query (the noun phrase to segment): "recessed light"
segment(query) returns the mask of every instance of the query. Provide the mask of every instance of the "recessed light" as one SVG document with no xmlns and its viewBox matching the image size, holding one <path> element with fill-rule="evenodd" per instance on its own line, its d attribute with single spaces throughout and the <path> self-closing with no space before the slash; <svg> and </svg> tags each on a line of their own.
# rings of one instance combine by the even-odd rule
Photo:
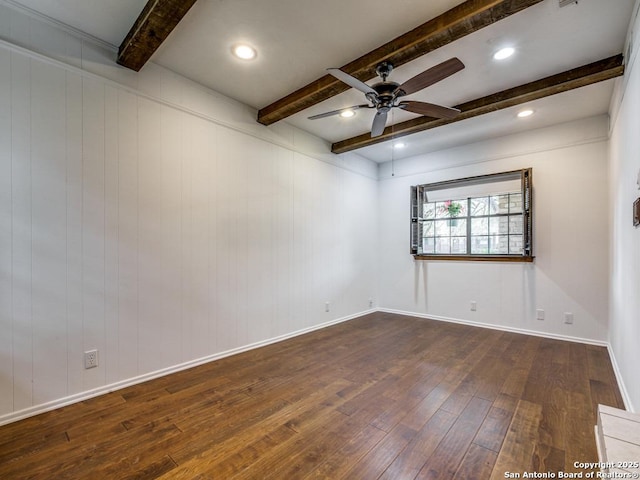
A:
<svg viewBox="0 0 640 480">
<path fill-rule="evenodd" d="M 493 56 L 494 59 L 499 60 L 503 60 L 510 57 L 511 56 L 515 53 L 515 49 L 511 47 L 506 47 L 497 51 Z"/>
<path fill-rule="evenodd" d="M 350 118 L 354 116 L 355 116 L 355 111 L 351 110 L 346 110 L 340 113 L 340 117 L 345 118 Z"/>
<path fill-rule="evenodd" d="M 237 44 L 232 47 L 232 53 L 237 57 L 244 60 L 249 60 L 254 59 L 257 55 L 256 50 L 252 47 L 248 45 L 244 44 Z"/>
<path fill-rule="evenodd" d="M 530 109 L 526 109 L 519 112 L 517 115 L 520 118 L 525 118 L 531 116 L 534 112 L 534 111 Z"/>
<path fill-rule="evenodd" d="M 400 143 L 395 143 L 393 146 L 393 148 L 397 149 L 401 149 L 405 147 L 406 145 L 405 143 L 399 142 Z"/>
</svg>

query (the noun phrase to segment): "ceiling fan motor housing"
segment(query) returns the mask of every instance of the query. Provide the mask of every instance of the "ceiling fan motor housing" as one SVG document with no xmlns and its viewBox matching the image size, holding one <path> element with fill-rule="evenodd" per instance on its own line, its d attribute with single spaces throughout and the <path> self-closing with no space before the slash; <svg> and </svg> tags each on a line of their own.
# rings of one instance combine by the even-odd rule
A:
<svg viewBox="0 0 640 480">
<path fill-rule="evenodd" d="M 374 104 L 378 110 L 385 112 L 390 110 L 394 106 L 398 91 L 397 89 L 399 84 L 395 82 L 390 82 L 384 81 L 372 86 L 372 88 L 377 92 L 377 96 L 372 95 L 368 97 Z"/>
</svg>

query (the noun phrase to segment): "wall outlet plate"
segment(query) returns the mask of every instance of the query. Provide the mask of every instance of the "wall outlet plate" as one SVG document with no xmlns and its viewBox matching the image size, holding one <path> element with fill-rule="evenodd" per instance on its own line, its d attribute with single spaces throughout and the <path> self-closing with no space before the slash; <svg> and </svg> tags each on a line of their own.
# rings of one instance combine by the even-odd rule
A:
<svg viewBox="0 0 640 480">
<path fill-rule="evenodd" d="M 99 350 L 95 349 L 93 350 L 85 351 L 84 354 L 84 365 L 85 369 L 87 369 L 94 368 L 98 366 L 98 351 Z"/>
</svg>

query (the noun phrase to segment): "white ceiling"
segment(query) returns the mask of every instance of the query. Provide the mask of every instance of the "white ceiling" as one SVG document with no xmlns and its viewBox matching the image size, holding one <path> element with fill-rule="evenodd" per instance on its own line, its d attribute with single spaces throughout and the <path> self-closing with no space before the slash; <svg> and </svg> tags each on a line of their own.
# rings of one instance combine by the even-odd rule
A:
<svg viewBox="0 0 640 480">
<path fill-rule="evenodd" d="M 199 0 L 151 59 L 155 62 L 230 97 L 258 109 L 324 75 L 327 67 L 339 67 L 463 2 L 459 0 L 347 0 Z M 560 9 L 557 0 L 545 0 L 539 4 L 443 47 L 394 70 L 390 79 L 400 83 L 428 68 L 454 56 L 462 60 L 466 68 L 441 82 L 406 98 L 447 105 L 454 105 L 621 53 L 635 0 L 583 0 Z M 396 159 L 479 140 L 607 112 L 613 84 L 612 80 L 533 102 L 534 116 L 524 120 L 516 119 L 516 107 L 404 137 L 407 148 L 394 152 Z M 114 45 L 119 45 L 145 4 L 145 0 L 12 0 Z M 365 102 L 362 94 L 352 89 L 284 120 L 333 143 L 369 131 L 373 110 L 361 110 L 352 120 L 333 117 L 310 121 L 307 116 Z M 231 45 L 246 41 L 258 49 L 258 58 L 250 63 L 230 56 Z M 359 154 L 378 162 L 390 160 L 390 145 L 386 142 L 358 150 Z M 506 44 L 518 49 L 513 57 L 501 63 L 494 61 L 491 54 Z M 412 118 L 414 114 L 394 109 L 393 124 Z"/>
</svg>

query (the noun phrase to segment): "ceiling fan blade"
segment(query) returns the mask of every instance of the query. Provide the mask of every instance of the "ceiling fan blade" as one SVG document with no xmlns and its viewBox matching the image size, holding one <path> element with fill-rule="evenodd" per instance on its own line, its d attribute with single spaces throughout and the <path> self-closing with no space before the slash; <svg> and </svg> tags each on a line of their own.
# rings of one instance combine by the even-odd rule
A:
<svg viewBox="0 0 640 480">
<path fill-rule="evenodd" d="M 387 112 L 382 112 L 378 111 L 374 117 L 371 132 L 371 138 L 379 136 L 383 133 L 386 124 L 387 116 Z"/>
<path fill-rule="evenodd" d="M 367 104 L 362 104 L 364 105 L 359 105 L 348 107 L 319 114 L 308 117 L 309 120 L 313 120 L 341 114 L 342 113 L 349 110 L 353 111 L 364 108 L 375 108 Z"/>
<path fill-rule="evenodd" d="M 459 71 L 465 68 L 464 64 L 459 59 L 455 57 L 426 70 L 403 83 L 395 91 L 399 92 L 397 96 L 409 95 L 438 82 Z"/>
<path fill-rule="evenodd" d="M 354 88 L 366 94 L 371 93 L 377 95 L 376 91 L 363 82 L 337 68 L 330 68 L 326 70 L 332 75 L 341 81 Z"/>
<path fill-rule="evenodd" d="M 460 110 L 458 109 L 447 107 L 425 102 L 413 101 L 403 101 L 398 106 L 403 109 L 410 112 L 431 117 L 448 119 L 453 118 L 459 114 Z"/>
</svg>

